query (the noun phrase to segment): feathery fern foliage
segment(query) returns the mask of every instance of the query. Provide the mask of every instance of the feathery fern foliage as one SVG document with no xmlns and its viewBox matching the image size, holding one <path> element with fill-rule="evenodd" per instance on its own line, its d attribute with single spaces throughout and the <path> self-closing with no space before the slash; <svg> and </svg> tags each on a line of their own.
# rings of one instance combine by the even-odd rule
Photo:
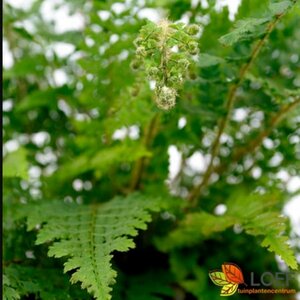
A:
<svg viewBox="0 0 300 300">
<path fill-rule="evenodd" d="M 125 198 L 118 197 L 106 203 L 86 206 L 81 206 L 73 204 L 57 203 L 47 203 L 36 206 L 29 215 L 28 220 L 28 229 L 32 230 L 38 225 L 42 226 L 38 233 L 36 244 L 40 244 L 54 241 L 49 248 L 48 255 L 58 258 L 63 257 L 67 257 L 64 267 L 65 272 L 72 271 L 71 283 L 80 282 L 83 289 L 84 288 L 97 299 L 104 300 L 110 299 L 111 285 L 115 283 L 116 273 L 111 267 L 112 251 L 127 251 L 135 246 L 132 238 L 138 234 L 138 230 L 145 230 L 147 222 L 151 221 L 150 211 L 159 211 L 159 200 L 141 196 L 138 194 L 133 194 Z"/>
<path fill-rule="evenodd" d="M 36 299 L 51 300 L 56 299 L 58 300 L 79 299 L 86 297 L 86 293 L 77 286 L 69 284 L 67 275 L 63 274 L 60 269 L 49 268 L 33 267 L 13 263 L 5 268 L 3 276 L 3 290 L 4 300 L 15 300 L 22 299 L 25 297 L 35 297 Z"/>
<path fill-rule="evenodd" d="M 207 237 L 226 230 L 226 229 L 235 225 L 238 226 L 248 234 L 264 238 L 260 244 L 264 247 L 278 255 L 293 269 L 297 269 L 298 265 L 296 259 L 292 250 L 288 244 L 288 237 L 283 235 L 286 230 L 286 219 L 278 214 L 276 207 L 278 200 L 275 195 L 261 195 L 257 194 L 247 195 L 242 193 L 234 195 L 226 204 L 227 210 L 225 214 L 221 216 L 210 214 L 206 212 L 198 212 L 187 214 L 178 228 L 171 232 L 166 238 L 158 239 L 157 245 L 164 251 L 179 247 L 190 245 L 195 245 Z"/>
<path fill-rule="evenodd" d="M 266 17 L 258 18 L 250 18 L 237 21 L 235 25 L 235 29 L 229 33 L 221 37 L 219 40 L 223 45 L 230 46 L 236 43 L 241 41 L 254 39 L 260 36 L 265 33 L 267 29 L 267 25 L 273 17 L 277 17 L 287 11 L 296 2 L 291 0 L 292 1 L 284 1 L 277 3 L 271 3 L 269 6 L 269 11 Z"/>
</svg>

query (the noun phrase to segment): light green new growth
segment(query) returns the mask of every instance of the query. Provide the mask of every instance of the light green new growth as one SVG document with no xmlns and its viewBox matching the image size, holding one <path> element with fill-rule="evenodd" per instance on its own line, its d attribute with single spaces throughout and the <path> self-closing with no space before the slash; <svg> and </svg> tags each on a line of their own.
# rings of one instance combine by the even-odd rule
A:
<svg viewBox="0 0 300 300">
<path fill-rule="evenodd" d="M 81 287 L 85 289 L 97 299 L 104 300 L 111 299 L 110 293 L 112 289 L 111 285 L 115 283 L 116 273 L 111 267 L 112 251 L 126 251 L 135 246 L 132 238 L 138 234 L 138 229 L 146 229 L 146 223 L 151 221 L 150 211 L 157 211 L 159 208 L 158 203 L 158 199 L 148 199 L 137 194 L 133 194 L 125 198 L 118 197 L 107 203 L 87 206 L 79 206 L 74 204 L 54 203 L 46 203 L 43 205 L 38 205 L 30 214 L 28 221 L 28 228 L 32 229 L 39 224 L 42 226 L 38 234 L 36 243 L 39 244 L 55 241 L 49 248 L 48 256 L 59 257 L 67 257 L 64 267 L 65 272 L 73 272 L 71 278 L 71 283 L 81 282 Z"/>
<path fill-rule="evenodd" d="M 181 23 L 172 23 L 167 20 L 162 20 L 157 24 L 150 22 L 141 29 L 139 36 L 135 41 L 136 49 L 136 59 L 132 61 L 131 65 L 134 70 L 144 66 L 149 79 L 155 81 L 155 101 L 159 109 L 168 110 L 174 107 L 176 103 L 176 97 L 179 89 L 183 84 L 184 80 L 187 76 L 189 69 L 194 63 L 193 56 L 198 54 L 198 44 L 195 37 L 200 28 L 195 24 L 187 26 Z"/>
</svg>

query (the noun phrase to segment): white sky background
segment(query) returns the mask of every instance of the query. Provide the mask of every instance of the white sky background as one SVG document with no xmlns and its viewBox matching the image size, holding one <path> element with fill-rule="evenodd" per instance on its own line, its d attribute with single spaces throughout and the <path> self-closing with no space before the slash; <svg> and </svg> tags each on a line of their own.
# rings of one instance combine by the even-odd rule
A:
<svg viewBox="0 0 300 300">
<path fill-rule="evenodd" d="M 67 7 L 63 7 L 57 10 L 54 9 L 55 4 L 60 3 L 60 0 L 45 0 L 42 9 L 42 14 L 46 20 L 53 20 L 55 21 L 57 32 L 63 32 L 69 30 L 82 28 L 83 24 L 83 18 L 78 14 L 70 16 Z M 300 235 L 300 195 L 299 195 L 292 198 L 291 200 L 284 209 L 284 213 L 291 218 L 294 230 Z M 170 179 L 174 178 L 179 169 L 181 159 L 181 155 L 175 146 L 170 146 L 169 150 L 170 160 L 170 164 L 169 168 L 170 172 Z M 189 166 L 196 172 L 200 172 L 204 170 L 207 163 L 208 158 L 203 156 L 200 152 L 196 152 L 189 160 Z M 284 170 L 277 175 L 285 182 L 288 190 L 292 192 L 300 188 L 300 176 L 289 176 Z M 230 14 L 230 19 L 233 19 L 241 0 L 219 0 L 216 8 L 220 9 L 224 6 L 228 5 Z M 73 52 L 72 45 L 65 43 L 58 43 L 53 46 L 58 55 L 65 56 Z M 13 63 L 12 57 L 9 51 L 7 43 L 4 40 L 3 45 L 3 64 L 5 68 L 11 67 Z M 157 21 L 160 17 L 156 10 L 147 8 L 140 11 L 140 17 L 144 17 L 152 20 L 153 21 Z M 25 9 L 29 8 L 33 0 L 4 0 L 7 2 L 16 7 Z M 63 71 L 59 72 L 55 75 L 57 83 L 63 83 L 67 80 Z M 207 0 L 196 0 L 191 0 L 191 7 L 195 6 L 200 1 L 202 2 L 202 5 L 207 5 Z M 116 132 L 116 138 L 124 136 L 128 130 L 126 128 Z M 186 120 L 183 118 L 179 120 L 178 128 L 182 128 L 185 126 Z M 122 5 L 124 4 L 116 2 L 114 5 L 116 10 L 122 10 Z M 245 114 L 245 111 L 239 111 L 235 116 L 242 119 Z M 15 142 L 11 141 L 11 145 L 13 149 L 9 149 L 9 145 L 6 146 L 8 152 L 16 148 Z"/>
<path fill-rule="evenodd" d="M 60 4 L 62 0 L 44 0 L 41 12 L 46 21 L 54 21 L 57 32 L 61 33 L 70 30 L 80 29 L 83 25 L 83 17 L 78 13 L 71 16 L 69 15 L 69 11 L 67 7 L 63 6 L 58 9 L 54 8 L 56 4 Z M 230 19 L 233 19 L 241 0 L 218 0 L 216 7 L 218 10 L 225 6 L 229 6 L 229 15 Z M 142 18 L 147 18 L 155 22 L 160 19 L 159 13 L 154 9 L 145 8 L 139 11 L 139 16 Z M 7 42 L 3 40 L 3 64 L 4 68 L 8 68 L 12 66 L 13 62 L 13 58 L 9 51 Z M 30 8 L 34 0 L 3 0 L 6 2 L 17 8 L 26 9 Z M 69 54 L 75 49 L 70 49 L 72 45 L 65 43 L 58 43 L 54 46 L 60 56 L 64 56 Z M 64 84 L 66 80 L 63 73 L 61 72 L 53 75 L 57 78 L 57 82 Z M 204 7 L 208 5 L 206 0 L 191 0 L 191 7 L 196 6 L 200 1 Z M 116 2 L 114 5 L 115 11 L 121 12 L 124 6 L 124 4 Z M 107 12 L 102 12 L 103 18 L 110 17 L 104 14 Z M 31 27 L 29 23 L 23 25 Z M 181 19 L 184 23 L 185 18 Z M 30 28 L 28 28 L 30 33 Z"/>
</svg>

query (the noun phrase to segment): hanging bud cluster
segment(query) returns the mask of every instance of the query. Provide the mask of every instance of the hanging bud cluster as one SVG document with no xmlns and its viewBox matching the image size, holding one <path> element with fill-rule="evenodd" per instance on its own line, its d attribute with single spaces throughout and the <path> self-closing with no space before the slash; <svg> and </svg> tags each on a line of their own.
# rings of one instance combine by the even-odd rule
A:
<svg viewBox="0 0 300 300">
<path fill-rule="evenodd" d="M 158 107 L 164 110 L 168 110 L 175 106 L 176 102 L 176 97 L 179 89 L 182 85 L 189 72 L 191 72 L 194 63 L 193 56 L 198 54 L 198 44 L 195 37 L 199 30 L 197 25 L 187 25 L 180 23 L 173 24 L 166 20 L 162 20 L 157 24 L 150 22 L 141 29 L 138 37 L 135 41 L 136 51 L 136 57 L 131 63 L 131 67 L 135 70 L 144 67 L 149 80 L 155 81 L 155 100 Z"/>
</svg>

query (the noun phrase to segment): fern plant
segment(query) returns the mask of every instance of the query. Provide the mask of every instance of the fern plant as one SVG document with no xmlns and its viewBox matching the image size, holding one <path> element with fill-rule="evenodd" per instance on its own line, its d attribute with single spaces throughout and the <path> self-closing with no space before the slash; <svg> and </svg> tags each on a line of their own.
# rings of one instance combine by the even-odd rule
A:
<svg viewBox="0 0 300 300">
<path fill-rule="evenodd" d="M 58 31 L 59 20 L 51 22 L 44 17 L 45 3 L 37 0 L 26 8 L 17 8 L 10 2 L 4 4 L 4 45 L 8 50 L 5 61 L 3 87 L 4 197 L 3 206 L 3 292 L 5 300 L 26 299 L 96 299 L 100 300 L 219 299 L 219 291 L 210 283 L 209 272 L 229 261 L 238 264 L 244 272 L 255 274 L 298 271 L 299 265 L 298 230 L 284 214 L 292 198 L 298 211 L 299 186 L 291 184 L 299 179 L 299 170 L 300 44 L 296 42 L 300 33 L 299 0 L 242 0 L 234 19 L 226 7 L 221 8 L 212 1 L 189 4 L 183 1 L 102 2 L 64 1 L 57 5 L 80 19 L 72 29 Z M 151 21 L 144 17 L 147 7 L 157 12 Z M 286 288 L 297 289 L 300 283 L 294 278 Z M 277 283 L 273 282 L 271 288 L 278 288 Z"/>
<path fill-rule="evenodd" d="M 278 200 L 276 195 L 257 195 L 259 194 L 248 195 L 243 192 L 236 194 L 226 202 L 227 210 L 225 214 L 221 216 L 217 216 L 206 212 L 197 212 L 188 214 L 179 227 L 162 240 L 158 240 L 157 246 L 162 248 L 162 250 L 169 250 L 176 247 L 196 244 L 206 237 L 216 233 L 221 232 L 234 225 L 238 226 L 248 234 L 256 236 L 263 236 L 263 240 L 261 241 L 261 245 L 278 255 L 285 261 L 287 265 L 293 269 L 297 269 L 298 265 L 293 252 L 287 243 L 288 237 L 283 235 L 286 231 L 286 220 L 273 209 Z"/>
<path fill-rule="evenodd" d="M 49 248 L 48 255 L 58 258 L 63 257 L 68 257 L 67 262 L 64 263 L 64 272 L 73 271 L 71 278 L 72 283 L 80 282 L 83 289 L 85 289 L 97 299 L 111 299 L 111 285 L 115 283 L 116 272 L 112 268 L 111 263 L 112 253 L 115 251 L 127 251 L 135 246 L 132 238 L 138 234 L 138 230 L 145 230 L 147 222 L 151 221 L 151 216 L 149 212 L 158 211 L 160 200 L 132 194 L 126 198 L 117 198 L 105 203 L 98 205 L 82 206 L 60 203 L 44 203 L 32 208 L 28 218 L 28 229 L 31 230 L 40 224 L 41 228 L 37 236 L 36 244 L 40 244 L 52 241 L 55 241 Z"/>
</svg>

